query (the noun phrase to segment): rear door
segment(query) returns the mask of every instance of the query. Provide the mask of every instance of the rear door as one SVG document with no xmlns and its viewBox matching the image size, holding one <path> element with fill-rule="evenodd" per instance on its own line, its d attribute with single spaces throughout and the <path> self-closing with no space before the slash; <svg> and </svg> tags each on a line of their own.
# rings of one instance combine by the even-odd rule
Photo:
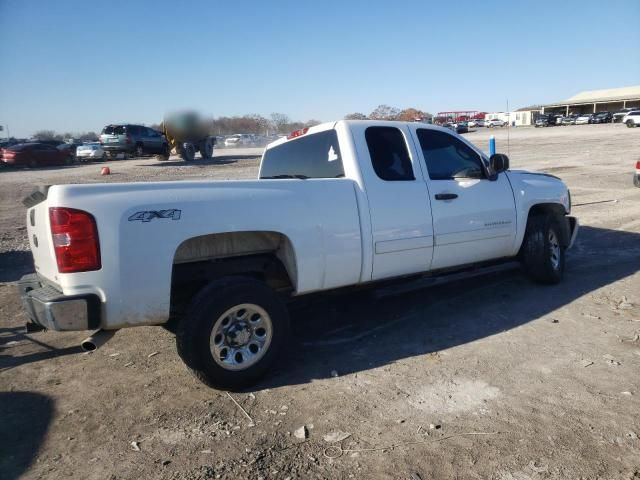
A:
<svg viewBox="0 0 640 480">
<path fill-rule="evenodd" d="M 363 223 L 368 213 L 371 221 L 373 261 L 371 279 L 374 280 L 420 272 L 429 270 L 431 264 L 433 244 L 433 232 L 428 188 L 423 179 L 420 163 L 407 127 L 401 123 L 396 126 L 354 123 L 350 125 L 352 132 L 369 205 L 370 212 L 361 212 Z"/>
<path fill-rule="evenodd" d="M 507 256 L 512 252 L 516 231 L 516 211 L 512 189 L 506 175 L 500 174 L 495 181 L 488 178 L 480 153 L 460 137 L 442 129 L 420 126 L 411 126 L 419 147 L 430 189 L 435 243 L 431 269 L 437 269 L 463 265 Z"/>
</svg>

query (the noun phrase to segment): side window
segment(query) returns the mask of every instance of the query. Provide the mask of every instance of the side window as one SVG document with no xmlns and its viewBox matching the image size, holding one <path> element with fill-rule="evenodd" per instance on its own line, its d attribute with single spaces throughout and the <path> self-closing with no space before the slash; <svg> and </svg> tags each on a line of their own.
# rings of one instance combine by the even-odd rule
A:
<svg viewBox="0 0 640 480">
<path fill-rule="evenodd" d="M 417 134 L 429 174 L 430 180 L 447 180 L 459 178 L 484 178 L 484 173 L 479 155 L 471 148 L 456 137 L 445 132 L 429 129 L 418 129 Z"/>
<path fill-rule="evenodd" d="M 302 136 L 266 150 L 262 162 L 260 173 L 260 178 L 282 178 L 293 177 L 316 178 L 337 178 L 344 177 L 344 171 L 338 139 L 334 129 Z"/>
<path fill-rule="evenodd" d="M 394 127 L 368 127 L 365 132 L 365 136 L 373 167 L 378 177 L 383 180 L 392 181 L 400 181 L 415 180 L 412 168 L 409 154 L 403 134 L 400 130 Z"/>
</svg>

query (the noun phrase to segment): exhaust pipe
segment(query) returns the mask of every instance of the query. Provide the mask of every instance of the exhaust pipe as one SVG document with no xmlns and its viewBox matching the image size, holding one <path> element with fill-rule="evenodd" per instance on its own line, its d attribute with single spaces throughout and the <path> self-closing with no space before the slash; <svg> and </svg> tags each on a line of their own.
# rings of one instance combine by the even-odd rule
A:
<svg viewBox="0 0 640 480">
<path fill-rule="evenodd" d="M 117 330 L 98 330 L 90 336 L 81 342 L 81 347 L 83 351 L 88 352 L 92 352 L 96 350 L 103 345 L 112 338 L 116 331 Z"/>
</svg>

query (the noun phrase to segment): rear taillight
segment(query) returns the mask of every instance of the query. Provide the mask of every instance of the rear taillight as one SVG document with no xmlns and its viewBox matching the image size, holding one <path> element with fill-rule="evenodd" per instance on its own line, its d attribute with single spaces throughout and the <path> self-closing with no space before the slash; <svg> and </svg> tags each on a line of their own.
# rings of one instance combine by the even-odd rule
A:
<svg viewBox="0 0 640 480">
<path fill-rule="evenodd" d="M 635 165 L 636 170 L 640 170 L 640 160 L 636 162 L 636 167 Z"/>
<path fill-rule="evenodd" d="M 94 217 L 87 212 L 75 209 L 58 207 L 51 207 L 49 211 L 52 237 L 59 273 L 69 273 L 99 270 L 101 266 L 100 251 L 97 227 Z"/>
</svg>

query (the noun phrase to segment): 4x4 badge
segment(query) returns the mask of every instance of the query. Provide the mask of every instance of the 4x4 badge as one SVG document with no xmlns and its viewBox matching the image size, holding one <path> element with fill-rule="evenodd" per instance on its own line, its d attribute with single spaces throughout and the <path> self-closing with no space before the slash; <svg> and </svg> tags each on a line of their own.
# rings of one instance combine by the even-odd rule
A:
<svg viewBox="0 0 640 480">
<path fill-rule="evenodd" d="M 170 218 L 173 220 L 179 220 L 181 217 L 181 210 L 177 209 L 166 209 L 168 210 L 152 211 L 140 211 L 135 213 L 128 218 L 128 221 L 136 221 L 149 222 L 155 218 L 165 219 Z"/>
</svg>

